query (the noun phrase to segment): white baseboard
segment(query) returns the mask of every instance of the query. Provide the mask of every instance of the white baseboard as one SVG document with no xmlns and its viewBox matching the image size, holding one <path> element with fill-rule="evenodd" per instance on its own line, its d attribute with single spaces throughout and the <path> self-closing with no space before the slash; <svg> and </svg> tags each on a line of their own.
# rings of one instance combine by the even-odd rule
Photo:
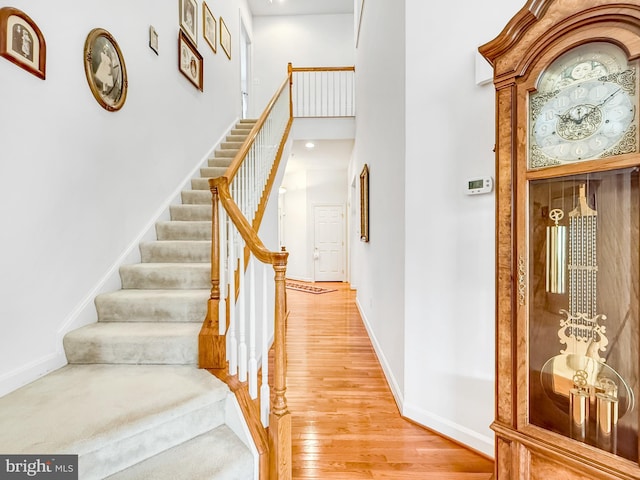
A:
<svg viewBox="0 0 640 480">
<path fill-rule="evenodd" d="M 375 351 L 400 412 L 406 418 L 466 446 L 471 449 L 491 458 L 494 458 L 494 439 L 483 435 L 466 427 L 406 403 L 389 365 L 383 353 L 379 343 L 357 298 L 356 304 L 370 338 Z"/>
<path fill-rule="evenodd" d="M 483 435 L 475 431 L 432 413 L 415 406 L 407 403 L 403 411 L 403 416 L 425 427 L 466 446 L 490 458 L 494 458 L 494 438 Z"/>
<path fill-rule="evenodd" d="M 63 351 L 61 350 L 38 359 L 0 376 L 0 397 L 1 397 L 45 375 L 66 365 L 67 361 Z"/>
<path fill-rule="evenodd" d="M 359 312 L 372 343 L 374 350 L 383 370 L 385 376 L 400 412 L 403 412 L 404 397 L 400 388 L 393 374 L 389 364 L 385 356 L 365 314 L 360 304 L 359 299 L 356 298 L 356 304 Z"/>
</svg>

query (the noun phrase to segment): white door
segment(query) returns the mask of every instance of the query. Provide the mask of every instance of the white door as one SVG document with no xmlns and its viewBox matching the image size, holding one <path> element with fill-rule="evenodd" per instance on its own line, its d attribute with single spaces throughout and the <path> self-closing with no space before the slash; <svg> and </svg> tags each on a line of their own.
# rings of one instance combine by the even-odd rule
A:
<svg viewBox="0 0 640 480">
<path fill-rule="evenodd" d="M 344 239 L 344 205 L 319 205 L 314 207 L 314 281 L 344 281 L 344 252 L 345 248 Z"/>
<path fill-rule="evenodd" d="M 249 38 L 243 23 L 241 19 L 240 52 L 241 101 L 242 115 L 243 119 L 248 118 L 248 109 L 249 83 L 248 79 L 250 74 L 249 70 L 250 58 Z"/>
</svg>

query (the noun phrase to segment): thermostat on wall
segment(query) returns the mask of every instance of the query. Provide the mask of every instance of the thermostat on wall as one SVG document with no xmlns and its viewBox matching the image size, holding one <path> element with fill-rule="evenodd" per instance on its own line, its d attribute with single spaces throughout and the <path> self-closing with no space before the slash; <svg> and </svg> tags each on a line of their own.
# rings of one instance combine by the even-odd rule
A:
<svg viewBox="0 0 640 480">
<path fill-rule="evenodd" d="M 467 194 L 470 195 L 482 194 L 491 192 L 493 188 L 493 181 L 492 177 L 488 176 L 486 177 L 482 177 L 472 178 L 467 180 L 466 191 Z"/>
</svg>

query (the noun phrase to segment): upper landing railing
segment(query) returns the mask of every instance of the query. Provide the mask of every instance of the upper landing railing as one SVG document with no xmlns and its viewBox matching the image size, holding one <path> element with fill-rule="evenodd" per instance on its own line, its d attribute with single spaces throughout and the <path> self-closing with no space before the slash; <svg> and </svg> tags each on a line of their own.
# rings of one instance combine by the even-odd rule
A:
<svg viewBox="0 0 640 480">
<path fill-rule="evenodd" d="M 289 63 L 289 72 L 292 77 L 292 115 L 297 118 L 308 117 L 350 117 L 355 116 L 355 67 L 293 67 Z"/>
<path fill-rule="evenodd" d="M 223 176 L 209 180 L 212 197 L 212 211 L 211 292 L 206 316 L 199 337 L 199 366 L 211 370 L 230 385 L 237 397 L 259 454 L 259 479 L 288 480 L 292 479 L 291 450 L 291 420 L 286 399 L 286 269 L 288 252 L 268 251 L 257 234 L 272 189 L 294 116 L 329 117 L 354 115 L 353 67 L 323 68 L 294 68 L 289 64 L 287 76 L 254 126 Z M 270 355 L 273 355 L 273 373 L 269 375 Z M 269 270 L 273 271 L 273 280 L 268 280 Z"/>
</svg>

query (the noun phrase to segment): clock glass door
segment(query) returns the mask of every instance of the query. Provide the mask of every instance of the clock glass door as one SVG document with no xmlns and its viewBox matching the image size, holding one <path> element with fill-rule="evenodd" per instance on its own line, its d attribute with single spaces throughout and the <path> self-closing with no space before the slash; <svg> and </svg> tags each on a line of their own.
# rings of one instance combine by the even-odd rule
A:
<svg viewBox="0 0 640 480">
<path fill-rule="evenodd" d="M 630 167 L 532 180 L 528 182 L 528 254 L 529 416 L 530 423 L 633 461 L 638 462 L 638 409 L 636 403 L 639 396 L 640 300 L 640 220 L 640 177 L 638 167 Z"/>
</svg>

